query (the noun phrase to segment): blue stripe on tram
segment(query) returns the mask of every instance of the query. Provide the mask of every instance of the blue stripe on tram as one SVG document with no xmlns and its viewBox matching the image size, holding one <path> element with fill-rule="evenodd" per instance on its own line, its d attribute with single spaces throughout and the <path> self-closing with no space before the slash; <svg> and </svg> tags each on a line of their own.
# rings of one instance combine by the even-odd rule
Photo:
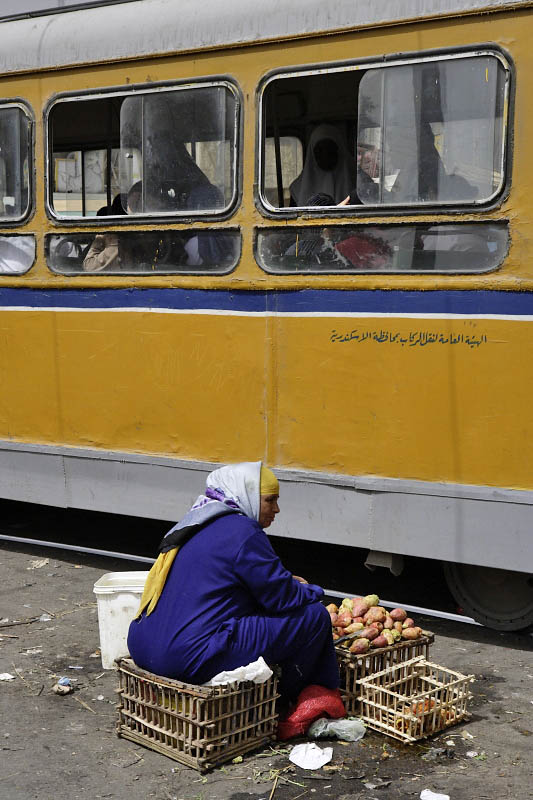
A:
<svg viewBox="0 0 533 800">
<path fill-rule="evenodd" d="M 0 289 L 0 307 L 65 308 L 93 309 L 140 308 L 179 310 L 206 310 L 251 313 L 263 312 L 308 314 L 317 313 L 387 313 L 392 315 L 406 313 L 431 314 L 456 314 L 533 315 L 533 292 L 474 290 L 428 290 L 424 291 L 404 290 L 331 290 L 327 289 L 277 290 L 246 290 L 240 291 L 169 288 L 145 289 L 140 288 L 120 289 L 37 289 L 5 287 Z"/>
</svg>

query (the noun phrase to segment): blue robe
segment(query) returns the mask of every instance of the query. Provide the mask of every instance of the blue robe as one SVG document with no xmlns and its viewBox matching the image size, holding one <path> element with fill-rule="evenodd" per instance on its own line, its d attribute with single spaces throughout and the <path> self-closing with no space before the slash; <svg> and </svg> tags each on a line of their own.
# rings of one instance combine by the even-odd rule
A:
<svg viewBox="0 0 533 800">
<path fill-rule="evenodd" d="M 184 544 L 175 559 L 156 607 L 149 617 L 144 613 L 130 624 L 128 640 L 129 651 L 136 664 L 150 672 L 200 685 L 222 670 L 230 670 L 251 662 L 262 656 L 270 664 L 279 664 L 282 668 L 281 693 L 288 699 L 295 699 L 305 685 L 317 684 L 336 689 L 339 684 L 338 668 L 332 640 L 330 616 L 320 601 L 324 591 L 316 585 L 298 583 L 283 566 L 274 552 L 267 536 L 257 522 L 239 513 L 231 513 L 209 523 Z"/>
</svg>

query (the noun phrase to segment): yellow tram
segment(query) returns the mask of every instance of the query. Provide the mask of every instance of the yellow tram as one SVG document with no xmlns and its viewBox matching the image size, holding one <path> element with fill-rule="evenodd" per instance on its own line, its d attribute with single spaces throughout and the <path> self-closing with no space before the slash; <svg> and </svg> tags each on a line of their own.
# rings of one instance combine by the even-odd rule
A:
<svg viewBox="0 0 533 800">
<path fill-rule="evenodd" d="M 284 513 L 272 533 L 367 548 L 369 563 L 400 569 L 403 554 L 443 560 L 451 590 L 473 617 L 492 627 L 515 630 L 533 624 L 533 418 L 529 407 L 533 391 L 532 133 L 533 3 L 528 0 L 338 0 L 275 0 L 263 5 L 247 0 L 201 6 L 192 0 L 135 0 L 1 22 L 0 129 L 0 497 L 173 520 L 186 509 L 201 483 L 199 473 L 223 462 L 265 459 L 280 475 Z"/>
</svg>

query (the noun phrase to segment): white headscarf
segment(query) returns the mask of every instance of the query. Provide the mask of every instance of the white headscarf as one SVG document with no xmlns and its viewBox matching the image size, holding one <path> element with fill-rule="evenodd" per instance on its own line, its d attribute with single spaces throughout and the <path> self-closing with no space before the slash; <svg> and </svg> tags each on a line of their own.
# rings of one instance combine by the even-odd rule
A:
<svg viewBox="0 0 533 800">
<path fill-rule="evenodd" d="M 349 152 L 345 141 L 339 130 L 335 126 L 328 124 L 321 124 L 314 129 L 309 139 L 304 166 L 301 173 L 293 182 L 290 187 L 291 194 L 298 206 L 306 206 L 311 196 L 318 193 L 329 194 L 337 204 L 345 199 L 356 186 L 357 178 L 357 165 L 355 160 Z M 324 170 L 317 164 L 314 151 L 318 142 L 325 139 L 332 139 L 338 147 L 338 157 L 336 166 L 331 170 Z"/>
<path fill-rule="evenodd" d="M 260 508 L 260 477 L 262 461 L 256 462 L 246 462 L 222 467 L 209 474 L 206 480 L 206 494 L 199 497 L 192 508 L 198 507 L 199 502 L 204 505 L 201 501 L 205 498 L 209 502 L 217 501 L 229 506 L 236 506 L 247 516 L 258 521 Z"/>
<path fill-rule="evenodd" d="M 260 478 L 262 461 L 256 462 L 245 462 L 222 467 L 207 475 L 205 492 L 198 497 L 189 511 L 164 537 L 160 546 L 160 552 L 165 552 L 172 548 L 182 545 L 198 530 L 208 523 L 221 516 L 231 513 L 241 513 L 258 522 L 260 510 Z"/>
</svg>

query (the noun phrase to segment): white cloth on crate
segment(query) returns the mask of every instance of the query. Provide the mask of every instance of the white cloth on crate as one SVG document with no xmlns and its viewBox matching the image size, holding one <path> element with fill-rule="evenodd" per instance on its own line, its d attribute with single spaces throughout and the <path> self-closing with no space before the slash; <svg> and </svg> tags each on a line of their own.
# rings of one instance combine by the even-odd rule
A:
<svg viewBox="0 0 533 800">
<path fill-rule="evenodd" d="M 223 671 L 217 674 L 204 685 L 209 686 L 225 685 L 250 680 L 257 684 L 266 682 L 272 676 L 273 672 L 268 666 L 261 656 L 256 661 L 252 662 L 247 665 L 228 671 Z"/>
</svg>

